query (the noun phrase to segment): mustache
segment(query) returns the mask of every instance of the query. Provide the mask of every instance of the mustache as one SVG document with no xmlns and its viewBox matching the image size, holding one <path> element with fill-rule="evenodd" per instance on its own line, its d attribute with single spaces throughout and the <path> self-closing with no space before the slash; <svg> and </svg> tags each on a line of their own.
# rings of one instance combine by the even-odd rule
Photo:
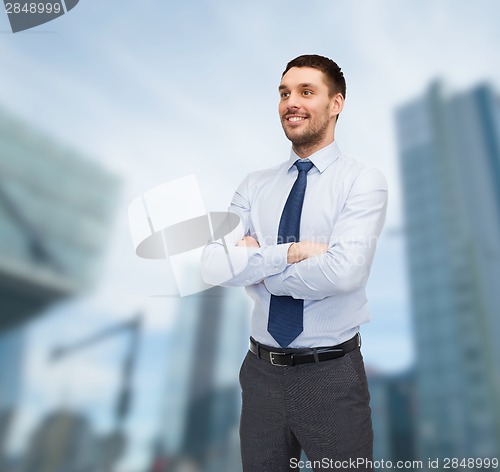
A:
<svg viewBox="0 0 500 472">
<path fill-rule="evenodd" d="M 285 119 L 291 116 L 298 116 L 306 118 L 309 118 L 310 115 L 307 113 L 300 113 L 296 111 L 288 109 L 287 110 L 281 117 Z"/>
</svg>

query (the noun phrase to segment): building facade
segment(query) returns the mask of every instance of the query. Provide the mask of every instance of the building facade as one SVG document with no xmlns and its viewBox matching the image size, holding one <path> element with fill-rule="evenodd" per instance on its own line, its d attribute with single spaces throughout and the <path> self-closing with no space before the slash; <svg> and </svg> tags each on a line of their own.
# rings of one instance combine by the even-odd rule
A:
<svg viewBox="0 0 500 472">
<path fill-rule="evenodd" d="M 177 304 L 177 320 L 171 338 L 167 364 L 166 389 L 160 436 L 167 463 L 185 462 L 196 463 L 199 471 L 236 472 L 234 456 L 239 458 L 239 442 L 234 443 L 238 428 L 241 403 L 241 394 L 238 379 L 239 369 L 248 347 L 249 331 L 249 303 L 243 289 L 214 288 L 196 295 L 180 298 Z"/>
<path fill-rule="evenodd" d="M 500 457 L 500 344 L 496 341 L 500 335 L 500 292 L 497 287 L 500 277 L 500 102 L 489 85 L 480 85 L 463 93 L 451 94 L 437 81 L 431 85 L 424 95 L 399 108 L 397 115 L 398 144 L 402 179 L 413 319 L 416 338 L 417 432 L 417 455 L 423 458 L 471 458 Z"/>
<path fill-rule="evenodd" d="M 38 130 L 0 109 L 0 299 L 2 306 L 2 315 L 0 319 L 0 332 L 30 319 L 52 302 L 87 288 L 96 280 L 119 190 L 119 180 L 97 163 L 62 145 Z"/>
</svg>

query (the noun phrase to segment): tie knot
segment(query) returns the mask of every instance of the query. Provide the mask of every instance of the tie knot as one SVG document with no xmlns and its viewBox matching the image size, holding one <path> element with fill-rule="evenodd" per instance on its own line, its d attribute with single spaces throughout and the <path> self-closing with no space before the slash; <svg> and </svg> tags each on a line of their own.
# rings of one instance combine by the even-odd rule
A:
<svg viewBox="0 0 500 472">
<path fill-rule="evenodd" d="M 313 166 L 313 163 L 309 161 L 298 161 L 296 162 L 295 163 L 295 167 L 296 166 L 299 172 L 305 171 L 306 173 L 310 171 Z"/>
</svg>

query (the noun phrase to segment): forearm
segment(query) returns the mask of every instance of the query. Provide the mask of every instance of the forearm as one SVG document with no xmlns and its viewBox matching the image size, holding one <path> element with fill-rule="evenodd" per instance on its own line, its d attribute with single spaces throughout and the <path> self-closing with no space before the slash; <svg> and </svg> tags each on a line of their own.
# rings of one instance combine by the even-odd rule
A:
<svg viewBox="0 0 500 472">
<path fill-rule="evenodd" d="M 240 185 L 234 196 L 228 211 L 238 216 L 240 221 L 235 230 L 221 238 L 208 244 L 202 254 L 201 275 L 204 282 L 211 285 L 218 285 L 234 287 L 253 285 L 268 277 L 284 271 L 287 266 L 287 255 L 289 244 L 274 245 L 259 247 L 259 242 L 247 235 L 254 233 L 250 218 L 250 190 L 247 177 Z"/>
<path fill-rule="evenodd" d="M 374 246 L 364 251 L 359 250 L 347 257 L 345 248 L 338 244 L 328 249 L 327 253 L 309 258 L 289 266 L 281 273 L 268 277 L 263 281 L 271 294 L 281 296 L 291 296 L 298 299 L 313 300 L 318 300 L 328 297 L 353 291 L 366 284 L 375 250 Z"/>
<path fill-rule="evenodd" d="M 283 244 L 257 248 L 236 246 L 232 241 L 219 241 L 206 245 L 202 255 L 202 278 L 205 283 L 212 285 L 219 285 L 231 287 L 249 286 L 260 282 L 266 278 L 284 271 L 287 266 L 287 255 L 289 244 Z"/>
</svg>

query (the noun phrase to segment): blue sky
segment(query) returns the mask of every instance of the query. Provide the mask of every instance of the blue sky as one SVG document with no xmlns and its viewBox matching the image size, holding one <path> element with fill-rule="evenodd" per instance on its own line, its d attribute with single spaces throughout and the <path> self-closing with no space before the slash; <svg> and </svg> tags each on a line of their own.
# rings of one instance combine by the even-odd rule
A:
<svg viewBox="0 0 500 472">
<path fill-rule="evenodd" d="M 61 384 L 48 393 L 43 390 L 49 368 L 40 361 L 44 349 L 51 344 L 55 327 L 77 337 L 83 325 L 88 331 L 128 317 L 138 309 L 146 311 L 146 330 L 153 347 L 144 355 L 143 366 L 165 344 L 173 320 L 171 300 L 148 298 L 151 294 L 164 292 L 169 279 L 163 264 L 139 260 L 134 256 L 127 223 L 127 204 L 140 193 L 164 182 L 193 173 L 197 175 L 209 210 L 225 210 L 238 183 L 251 171 L 279 163 L 288 157 L 289 144 L 282 133 L 277 116 L 277 84 L 287 61 L 302 53 L 318 53 L 334 58 L 343 69 L 347 80 L 347 101 L 335 135 L 343 151 L 380 167 L 389 180 L 390 196 L 387 228 L 381 239 L 369 286 L 373 321 L 363 329 L 365 362 L 379 370 L 396 371 L 410 365 L 413 354 L 404 255 L 404 241 L 397 229 L 402 227 L 401 200 L 394 126 L 394 108 L 423 92 L 431 79 L 441 76 L 457 91 L 485 80 L 500 84 L 498 57 L 500 4 L 494 0 L 464 1 L 338 0 L 253 2 L 143 0 L 135 2 L 82 0 L 71 12 L 46 25 L 16 35 L 10 33 L 6 15 L 0 13 L 0 105 L 72 148 L 76 148 L 122 177 L 123 190 L 97 292 L 58 310 L 32 327 L 28 370 L 33 376 L 27 398 L 39 395 L 50 403 L 60 396 Z M 111 359 L 118 359 L 124 347 L 118 340 Z M 153 433 L 153 419 L 144 428 L 144 439 Z M 146 367 L 140 375 L 158 377 Z M 118 361 L 111 361 L 109 370 L 115 369 Z M 140 418 L 149 418 L 146 408 Z"/>
</svg>

